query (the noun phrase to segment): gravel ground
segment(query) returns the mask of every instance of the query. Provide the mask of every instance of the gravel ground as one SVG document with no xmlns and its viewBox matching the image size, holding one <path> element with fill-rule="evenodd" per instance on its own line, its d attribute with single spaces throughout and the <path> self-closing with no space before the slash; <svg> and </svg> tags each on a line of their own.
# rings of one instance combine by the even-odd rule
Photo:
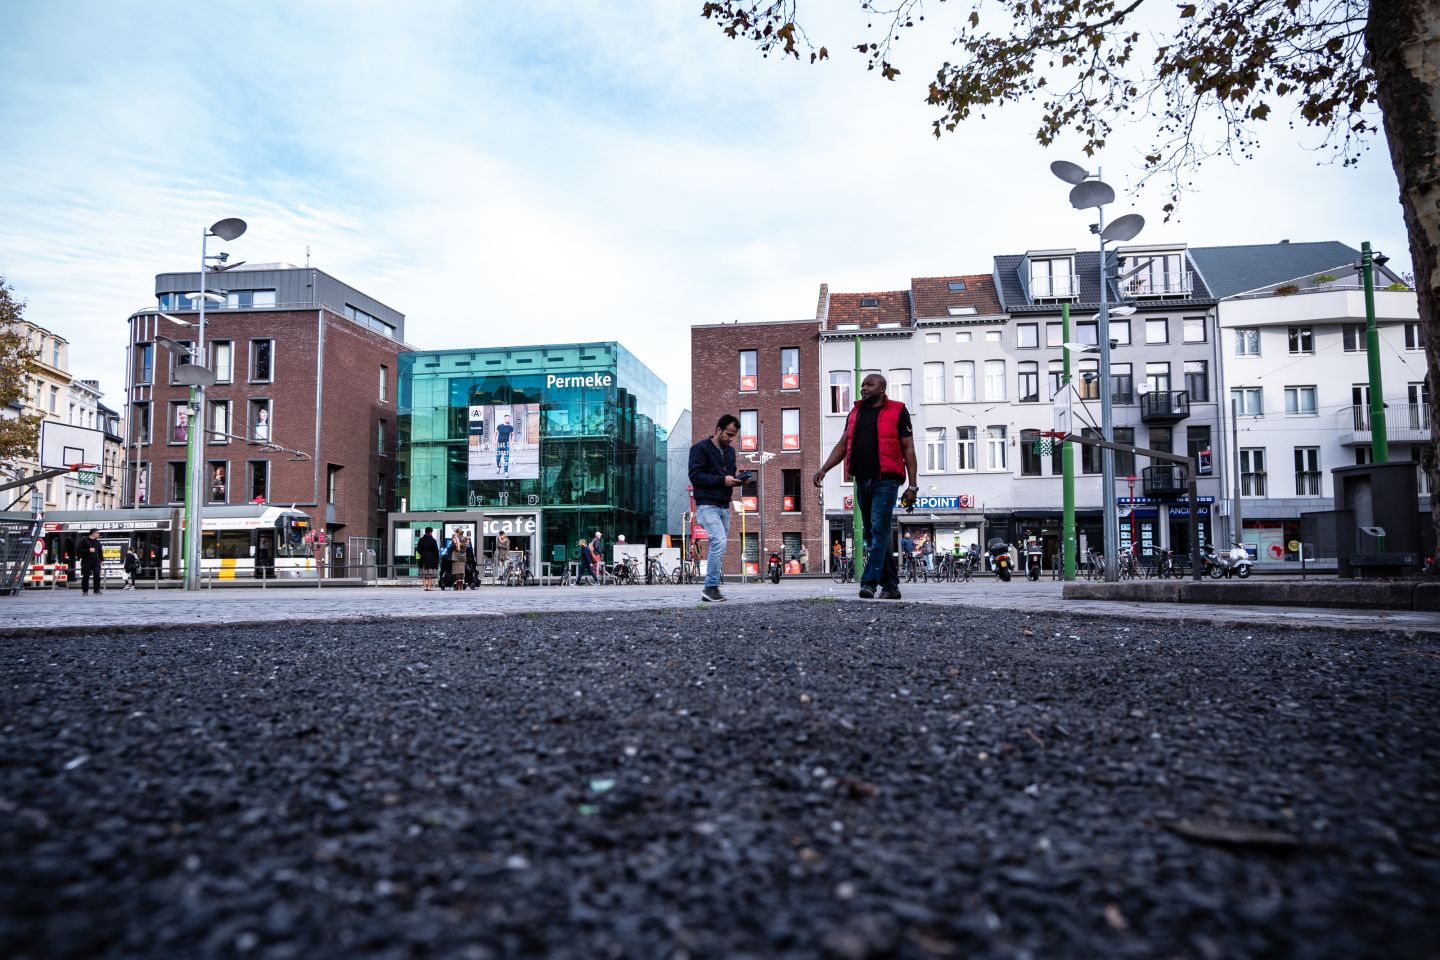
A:
<svg viewBox="0 0 1440 960">
<path fill-rule="evenodd" d="M 810 602 L 746 607 L 337 627 L 162 632 L 6 641 L 0 714 L 0 955 L 18 960 L 60 957 L 882 957 L 1049 958 L 1437 957 L 1440 941 L 1440 645 L 1349 633 L 1211 630 L 1092 618 L 1020 617 L 901 604 Z"/>
</svg>

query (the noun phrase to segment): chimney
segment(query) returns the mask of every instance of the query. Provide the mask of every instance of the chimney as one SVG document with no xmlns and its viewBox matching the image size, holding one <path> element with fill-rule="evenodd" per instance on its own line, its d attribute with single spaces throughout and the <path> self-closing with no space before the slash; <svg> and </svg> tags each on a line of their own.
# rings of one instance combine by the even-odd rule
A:
<svg viewBox="0 0 1440 960">
<path fill-rule="evenodd" d="M 817 305 L 816 318 L 822 330 L 827 326 L 829 309 L 829 292 L 828 283 L 822 283 L 820 286 Z"/>
</svg>

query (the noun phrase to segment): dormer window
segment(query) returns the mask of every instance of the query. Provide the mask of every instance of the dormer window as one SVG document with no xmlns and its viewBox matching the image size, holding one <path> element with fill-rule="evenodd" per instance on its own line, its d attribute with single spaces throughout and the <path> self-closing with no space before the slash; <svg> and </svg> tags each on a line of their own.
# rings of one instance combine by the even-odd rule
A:
<svg viewBox="0 0 1440 960">
<path fill-rule="evenodd" d="M 952 292 L 962 292 L 966 290 L 966 285 L 964 280 L 952 280 L 948 282 L 948 289 Z"/>
<path fill-rule="evenodd" d="M 878 307 L 879 303 L 878 298 L 874 297 L 864 297 L 861 301 L 861 307 Z"/>
<path fill-rule="evenodd" d="M 1063 256 L 1031 256 L 1028 260 L 1030 279 L 1030 294 L 1032 299 L 1068 299 L 1075 296 L 1078 285 L 1078 281 L 1074 274 L 1073 257 L 1067 254 Z"/>
<path fill-rule="evenodd" d="M 1131 249 L 1120 254 L 1118 275 L 1121 296 L 1128 298 L 1165 298 L 1188 297 L 1192 292 L 1192 275 L 1188 268 L 1183 251 L 1154 249 L 1137 250 Z"/>
<path fill-rule="evenodd" d="M 973 306 L 952 306 L 947 308 L 949 316 L 964 316 L 977 314 L 977 308 Z"/>
</svg>

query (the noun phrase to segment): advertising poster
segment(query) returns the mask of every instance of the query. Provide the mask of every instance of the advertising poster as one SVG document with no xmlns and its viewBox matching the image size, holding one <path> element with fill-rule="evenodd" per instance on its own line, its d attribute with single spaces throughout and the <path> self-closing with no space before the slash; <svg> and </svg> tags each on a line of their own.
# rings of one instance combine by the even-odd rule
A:
<svg viewBox="0 0 1440 960">
<path fill-rule="evenodd" d="M 536 479 L 539 475 L 540 404 L 473 405 L 469 407 L 468 434 L 468 476 L 470 480 Z"/>
</svg>

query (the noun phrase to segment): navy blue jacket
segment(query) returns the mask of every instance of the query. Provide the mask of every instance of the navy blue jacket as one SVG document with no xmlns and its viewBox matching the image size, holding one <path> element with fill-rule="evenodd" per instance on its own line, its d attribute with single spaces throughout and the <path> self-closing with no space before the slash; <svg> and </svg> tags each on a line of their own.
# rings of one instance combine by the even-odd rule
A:
<svg viewBox="0 0 1440 960">
<path fill-rule="evenodd" d="M 736 452 L 732 445 L 722 449 L 715 444 L 712 437 L 708 437 L 691 446 L 689 454 L 688 475 L 696 504 L 728 507 L 733 497 L 733 488 L 725 484 L 725 478 L 737 474 Z"/>
</svg>

